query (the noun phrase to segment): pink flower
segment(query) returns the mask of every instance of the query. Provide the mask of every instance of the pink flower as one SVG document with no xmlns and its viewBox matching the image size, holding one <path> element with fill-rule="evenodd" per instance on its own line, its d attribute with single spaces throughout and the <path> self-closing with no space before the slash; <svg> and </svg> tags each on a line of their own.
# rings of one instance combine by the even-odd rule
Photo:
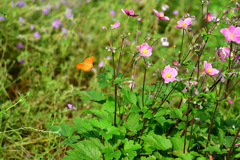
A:
<svg viewBox="0 0 240 160">
<path fill-rule="evenodd" d="M 134 12 L 133 10 L 121 9 L 121 10 L 123 13 L 129 15 L 127 16 L 138 17 L 139 15 L 135 13 Z"/>
<path fill-rule="evenodd" d="M 205 73 L 206 73 L 211 76 L 217 75 L 219 72 L 217 69 L 213 68 L 212 67 L 211 63 L 207 63 L 207 61 L 204 61 L 204 69 Z"/>
<path fill-rule="evenodd" d="M 206 15 L 205 13 L 205 21 L 211 22 L 213 19 L 213 17 L 211 13 L 207 13 Z"/>
<path fill-rule="evenodd" d="M 152 50 L 151 46 L 150 46 L 146 43 L 143 44 L 139 46 L 139 50 L 142 56 L 145 57 L 147 56 L 148 57 L 152 55 Z"/>
<path fill-rule="evenodd" d="M 238 144 L 235 144 L 235 146 L 239 146 L 240 144 L 240 143 L 236 143 Z"/>
<path fill-rule="evenodd" d="M 179 13 L 178 10 L 174 10 L 173 13 L 175 15 L 177 15 Z"/>
<path fill-rule="evenodd" d="M 69 104 L 67 105 L 69 109 L 73 109 L 76 110 L 76 106 L 75 108 L 72 104 Z"/>
<path fill-rule="evenodd" d="M 161 71 L 162 76 L 164 79 L 166 84 L 167 83 L 172 82 L 176 80 L 176 78 L 174 77 L 176 77 L 178 73 L 176 69 L 170 67 L 170 65 L 169 65 L 165 67 L 164 70 Z"/>
<path fill-rule="evenodd" d="M 120 22 L 116 22 L 115 24 L 110 27 L 114 28 L 118 28 L 120 26 Z"/>
<path fill-rule="evenodd" d="M 223 33 L 227 41 L 230 41 L 228 42 L 233 41 L 239 43 L 240 43 L 240 27 L 236 27 L 236 28 L 232 25 L 228 28 L 230 29 L 224 28 L 219 31 L 222 33 Z"/>
<path fill-rule="evenodd" d="M 222 62 L 222 63 L 226 60 L 223 60 L 227 57 L 228 59 L 230 54 L 230 49 L 227 47 L 221 47 L 218 51 L 218 55 L 220 59 Z M 232 52 L 231 55 L 232 56 L 234 56 Z"/>
<path fill-rule="evenodd" d="M 174 27 L 178 28 L 181 29 L 181 28 L 185 29 L 190 25 L 192 24 L 192 19 L 190 18 L 186 18 L 184 21 L 180 20 L 176 23 L 179 24 Z"/>
<path fill-rule="evenodd" d="M 230 99 L 228 100 L 229 104 L 233 104 L 233 101 Z"/>
<path fill-rule="evenodd" d="M 102 60 L 99 64 L 99 66 L 101 69 L 104 65 L 104 62 Z"/>
<path fill-rule="evenodd" d="M 169 20 L 169 17 L 163 15 L 165 14 L 162 12 L 158 12 L 157 10 L 153 9 L 154 12 L 157 17 L 159 17 L 160 20 Z"/>
<path fill-rule="evenodd" d="M 179 62 L 175 61 L 173 63 L 175 66 L 179 64 L 177 63 Z"/>
</svg>

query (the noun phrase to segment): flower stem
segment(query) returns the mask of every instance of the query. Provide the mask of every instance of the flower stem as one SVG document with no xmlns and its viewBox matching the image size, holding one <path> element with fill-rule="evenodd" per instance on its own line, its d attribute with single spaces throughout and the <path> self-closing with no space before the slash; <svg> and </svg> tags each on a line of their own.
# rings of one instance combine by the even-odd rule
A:
<svg viewBox="0 0 240 160">
<path fill-rule="evenodd" d="M 215 115 L 217 109 L 219 104 L 219 100 L 217 103 L 212 117 L 210 126 L 208 134 L 208 140 L 206 146 L 207 149 L 209 143 L 211 130 L 212 128 L 213 122 Z M 206 152 L 205 150 L 204 157 L 206 156 Z"/>
<path fill-rule="evenodd" d="M 240 125 L 239 128 L 233 142 L 227 156 L 227 159 L 225 160 L 228 160 L 232 149 L 238 136 L 240 132 Z"/>
<path fill-rule="evenodd" d="M 185 131 L 184 144 L 183 154 L 184 152 L 185 154 L 186 142 L 186 137 L 188 124 L 188 120 L 189 114 L 187 114 L 186 126 Z M 188 100 L 188 112 L 190 109 L 190 102 Z"/>
</svg>

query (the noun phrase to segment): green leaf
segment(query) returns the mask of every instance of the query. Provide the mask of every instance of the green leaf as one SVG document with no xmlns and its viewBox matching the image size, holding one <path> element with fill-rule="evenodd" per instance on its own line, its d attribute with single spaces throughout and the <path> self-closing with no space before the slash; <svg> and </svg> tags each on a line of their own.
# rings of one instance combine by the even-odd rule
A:
<svg viewBox="0 0 240 160">
<path fill-rule="evenodd" d="M 145 143 L 147 143 L 151 145 L 153 145 L 151 146 L 159 150 L 164 150 L 164 151 L 172 148 L 172 144 L 170 140 L 163 136 L 152 134 L 154 135 L 149 135 L 141 137 L 141 139 L 143 139 Z"/>
<path fill-rule="evenodd" d="M 174 108 L 173 110 L 169 112 L 170 118 L 181 118 L 183 114 L 182 115 L 182 110 L 177 108 Z"/>
<path fill-rule="evenodd" d="M 158 123 L 159 123 L 163 126 L 166 121 L 166 120 L 163 116 L 161 117 L 157 117 L 156 119 Z"/>
<path fill-rule="evenodd" d="M 75 117 L 74 122 L 74 126 L 73 124 L 74 129 L 80 133 L 81 134 L 85 132 L 92 131 L 93 131 L 93 127 L 92 126 L 88 121 L 87 119 L 83 119 L 81 118 Z"/>
<path fill-rule="evenodd" d="M 141 147 L 142 146 L 138 144 L 134 144 L 134 141 L 132 140 L 125 139 L 124 142 L 124 149 L 125 153 L 129 158 L 130 160 L 137 156 L 137 154 L 136 150 L 140 149 Z"/>
<path fill-rule="evenodd" d="M 227 136 L 223 139 L 222 143 L 227 147 L 225 148 L 230 148 L 234 140 L 234 137 L 232 136 Z"/>
<path fill-rule="evenodd" d="M 104 156 L 106 160 L 119 159 L 121 156 L 121 151 L 120 150 L 114 151 L 114 149 L 109 147 L 105 148 L 104 147 L 103 153 L 105 153 Z"/>
<path fill-rule="evenodd" d="M 182 137 L 173 137 L 169 140 L 171 140 L 173 146 L 173 150 L 183 150 L 184 146 L 184 137 L 180 138 Z M 187 145 L 186 149 L 188 147 Z"/>
<path fill-rule="evenodd" d="M 240 153 L 239 153 L 235 155 L 235 158 L 240 158 Z"/>
<path fill-rule="evenodd" d="M 124 79 L 119 77 L 118 77 L 114 80 L 113 84 L 121 84 L 119 83 L 124 81 Z"/>
<path fill-rule="evenodd" d="M 155 117 L 160 117 L 166 114 L 166 109 L 164 108 L 160 108 L 154 116 Z"/>
<path fill-rule="evenodd" d="M 136 105 L 137 101 L 137 97 L 133 92 L 129 92 L 128 96 L 127 96 L 130 102 Z"/>
<path fill-rule="evenodd" d="M 84 93 L 88 95 L 87 99 L 94 101 L 102 101 L 106 99 L 104 93 L 103 92 L 89 91 L 81 91 L 81 93 Z M 81 99 L 84 99 L 82 96 Z"/>
<path fill-rule="evenodd" d="M 92 142 L 88 140 L 84 140 L 84 141 L 79 142 L 75 144 L 71 144 L 70 146 L 74 148 L 75 148 L 75 150 L 71 150 L 67 151 L 68 157 L 64 158 L 64 160 L 68 159 L 72 159 L 87 160 L 100 160 L 101 158 L 101 153 L 98 147 Z"/>
<path fill-rule="evenodd" d="M 78 136 L 75 136 L 71 137 L 65 140 L 60 144 L 63 145 L 67 145 L 72 144 L 78 141 L 79 138 L 80 140 L 80 137 Z"/>
<path fill-rule="evenodd" d="M 156 160 L 156 157 L 152 155 L 151 157 L 141 157 L 140 160 Z"/>
<path fill-rule="evenodd" d="M 60 132 L 62 136 L 68 137 L 72 136 L 72 135 L 74 131 L 72 127 L 71 126 L 64 123 L 61 125 L 61 131 Z"/>
<path fill-rule="evenodd" d="M 220 143 L 222 142 L 225 136 L 225 133 L 222 129 L 218 128 L 218 135 Z"/>
<path fill-rule="evenodd" d="M 152 117 L 152 112 L 150 110 L 146 110 L 148 111 L 144 114 L 143 118 L 152 118 L 153 116 Z"/>
<path fill-rule="evenodd" d="M 115 103 L 114 99 L 110 97 L 111 98 L 107 99 L 106 103 L 103 104 L 102 109 L 103 110 L 110 112 L 108 113 L 113 113 L 115 110 Z"/>
<path fill-rule="evenodd" d="M 217 146 L 208 146 L 208 147 L 203 150 L 203 151 L 207 151 L 211 153 L 212 155 L 213 152 L 217 152 L 217 154 L 222 154 L 222 153 L 221 149 Z"/>
<path fill-rule="evenodd" d="M 139 129 L 139 124 L 140 118 L 141 118 L 139 114 L 133 113 L 131 113 L 128 117 L 127 119 L 126 128 L 130 130 L 131 131 L 133 131 L 137 129 L 138 127 Z"/>
</svg>

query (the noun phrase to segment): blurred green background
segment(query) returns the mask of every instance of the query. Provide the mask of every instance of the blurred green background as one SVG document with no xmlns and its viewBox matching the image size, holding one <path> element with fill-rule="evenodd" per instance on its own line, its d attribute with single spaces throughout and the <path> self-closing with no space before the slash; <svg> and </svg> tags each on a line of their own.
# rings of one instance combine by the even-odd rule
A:
<svg viewBox="0 0 240 160">
<path fill-rule="evenodd" d="M 101 30 L 102 25 L 107 27 L 110 35 L 110 25 L 120 21 L 121 25 L 118 29 L 122 34 L 127 18 L 121 11 L 121 9 L 132 9 L 139 15 L 142 20 L 139 24 L 139 30 L 141 33 L 138 37 L 138 45 L 136 41 L 137 18 L 130 18 L 127 27 L 127 32 L 133 33 L 126 39 L 131 43 L 125 47 L 121 71 L 125 69 L 127 64 L 132 57 L 132 53 L 136 51 L 135 46 L 142 44 L 154 25 L 156 17 L 152 10 L 164 11 L 162 7 L 167 4 L 169 8 L 163 13 L 170 18 L 170 21 L 159 21 L 150 37 L 153 39 L 164 37 L 168 37 L 169 47 L 164 47 L 159 40 L 154 46 L 153 54 L 151 58 L 157 65 L 148 71 L 146 84 L 154 84 L 158 78 L 152 76 L 156 69 L 161 69 L 167 64 L 172 64 L 172 52 L 177 53 L 180 48 L 182 32 L 175 27 L 177 21 L 187 13 L 197 18 L 192 25 L 193 30 L 197 28 L 197 24 L 201 19 L 201 4 L 199 0 L 101 0 L 61 0 L 17 0 L 1 0 L 0 11 L 0 50 L 0 106 L 1 110 L 0 119 L 0 126 L 1 130 L 0 137 L 0 156 L 4 159 L 22 159 L 26 158 L 37 159 L 61 159 L 68 148 L 61 146 L 61 138 L 48 130 L 47 126 L 58 125 L 65 121 L 71 121 L 74 116 L 90 116 L 88 115 L 83 115 L 78 111 L 88 108 L 95 107 L 95 105 L 81 100 L 77 92 L 81 90 L 99 90 L 98 83 L 96 77 L 99 73 L 106 71 L 106 66 L 111 65 L 111 61 L 106 57 L 112 54 L 105 49 L 109 44 L 106 30 Z M 216 54 L 215 49 L 225 45 L 225 41 L 223 36 L 221 36 L 222 41 L 212 38 L 210 43 L 207 44 L 207 52 L 210 54 L 203 57 L 207 60 Z M 89 56 L 95 56 L 94 66 L 94 70 L 87 72 L 77 70 L 75 66 Z M 239 108 L 235 101 L 229 110 L 229 106 L 224 106 L 221 111 L 225 113 L 223 118 L 234 119 L 239 119 Z M 228 1 L 226 0 L 215 0 L 210 2 L 209 12 L 215 15 L 219 12 Z M 139 67 L 135 78 L 137 82 L 137 87 L 140 87 L 143 74 L 143 68 Z M 117 30 L 113 30 L 114 46 L 119 47 L 121 43 L 121 39 L 117 34 Z M 67 104 L 73 104 L 78 110 L 69 109 Z M 101 61 L 105 62 L 102 69 L 98 65 Z M 164 57 L 168 61 L 164 64 L 162 60 Z M 132 73 L 132 69 L 127 75 L 129 78 Z M 233 95 L 238 96 L 239 92 L 235 91 Z M 226 24 L 221 24 L 217 31 Z M 117 58 L 120 52 L 116 52 L 116 56 Z M 206 13 L 206 5 L 203 12 Z M 173 45 L 177 46 L 175 51 Z M 59 18 L 59 23 L 55 20 Z"/>
</svg>

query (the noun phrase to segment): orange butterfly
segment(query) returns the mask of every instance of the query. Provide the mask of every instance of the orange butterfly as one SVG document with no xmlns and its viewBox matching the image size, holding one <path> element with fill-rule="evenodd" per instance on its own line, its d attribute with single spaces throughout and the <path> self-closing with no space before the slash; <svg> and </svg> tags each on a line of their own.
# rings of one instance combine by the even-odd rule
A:
<svg viewBox="0 0 240 160">
<path fill-rule="evenodd" d="M 88 57 L 88 58 L 83 61 L 85 62 L 76 65 L 77 70 L 78 69 L 81 69 L 85 71 L 88 71 L 93 68 L 93 62 L 95 58 L 92 56 L 90 57 Z"/>
</svg>

